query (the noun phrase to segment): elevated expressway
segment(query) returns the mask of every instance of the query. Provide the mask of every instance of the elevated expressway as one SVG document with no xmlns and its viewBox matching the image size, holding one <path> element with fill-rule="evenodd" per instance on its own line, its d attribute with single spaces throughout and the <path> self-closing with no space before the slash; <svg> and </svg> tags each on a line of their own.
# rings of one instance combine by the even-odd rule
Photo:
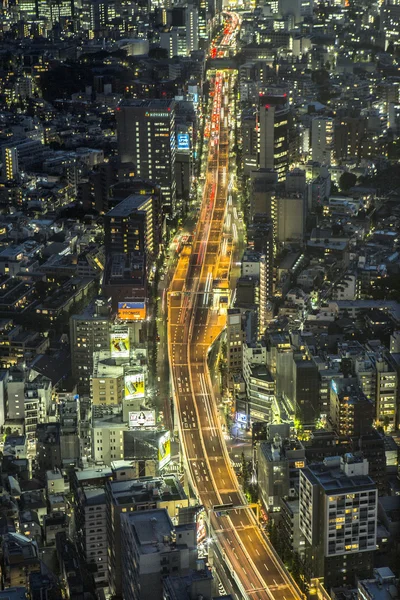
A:
<svg viewBox="0 0 400 600">
<path fill-rule="evenodd" d="M 181 447 L 188 476 L 199 500 L 207 511 L 217 560 L 215 566 L 226 589 L 236 597 L 264 600 L 299 600 L 302 595 L 259 527 L 251 508 L 232 509 L 220 517 L 213 509 L 214 505 L 229 504 L 240 506 L 246 503 L 231 464 L 222 432 L 207 361 L 208 350 L 225 326 L 226 313 L 214 299 L 212 289 L 220 261 L 229 185 L 229 148 L 228 101 L 233 75 L 217 70 L 211 119 L 212 123 L 207 170 L 201 209 L 191 248 L 184 247 L 168 292 L 168 345 L 170 366 Z"/>
</svg>

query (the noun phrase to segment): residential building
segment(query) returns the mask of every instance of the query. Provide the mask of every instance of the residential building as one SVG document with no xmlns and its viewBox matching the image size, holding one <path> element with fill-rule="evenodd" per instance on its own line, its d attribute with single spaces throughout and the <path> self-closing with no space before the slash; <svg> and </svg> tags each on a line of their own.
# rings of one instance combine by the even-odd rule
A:
<svg viewBox="0 0 400 600">
<path fill-rule="evenodd" d="M 339 435 L 358 436 L 368 433 L 370 431 L 374 417 L 374 404 L 366 396 L 362 391 L 359 386 L 356 378 L 345 378 L 341 379 L 333 379 L 331 383 L 330 394 L 330 418 L 333 426 Z"/>
<path fill-rule="evenodd" d="M 227 361 L 228 375 L 229 379 L 228 384 L 233 384 L 232 376 L 242 371 L 243 362 L 242 349 L 245 336 L 242 324 L 242 311 L 238 308 L 228 309 L 227 320 Z"/>
<path fill-rule="evenodd" d="M 9 533 L 1 537 L 1 583 L 3 589 L 18 586 L 23 586 L 29 589 L 29 577 L 31 573 L 40 572 L 41 568 L 40 563 L 39 552 L 37 543 L 24 535 L 17 533 Z"/>
<path fill-rule="evenodd" d="M 327 458 L 321 463 L 313 463 L 300 471 L 300 489 L 299 493 L 300 511 L 300 528 L 307 541 L 306 552 L 313 577 L 323 578 L 325 589 L 340 585 L 354 585 L 356 578 L 368 577 L 372 572 L 372 562 L 377 540 L 377 490 L 376 485 L 368 474 L 368 460 L 354 457 L 351 453 L 343 456 Z"/>
<path fill-rule="evenodd" d="M 319 409 L 319 375 L 318 370 L 313 361 L 307 359 L 303 356 L 299 357 L 294 353 L 293 360 L 293 396 L 292 400 L 295 408 L 295 416 L 301 424 L 314 424 L 318 419 L 320 414 Z"/>
<path fill-rule="evenodd" d="M 299 440 L 293 438 L 289 439 L 283 439 L 277 433 L 272 441 L 262 442 L 257 446 L 257 480 L 260 498 L 264 507 L 267 512 L 280 512 L 283 498 L 295 497 L 295 485 L 298 486 L 298 471 L 305 466 L 305 449 Z"/>
<path fill-rule="evenodd" d="M 112 590 L 117 594 L 122 589 L 123 583 L 124 558 L 118 550 L 123 543 L 122 522 L 123 516 L 127 514 L 145 511 L 146 514 L 159 510 L 166 514 L 169 520 L 177 517 L 180 508 L 189 507 L 189 501 L 181 485 L 174 475 L 166 477 L 142 477 L 138 479 L 127 478 L 117 481 L 109 481 L 106 486 L 108 543 L 110 548 L 109 565 L 109 583 Z"/>
<path fill-rule="evenodd" d="M 80 553 L 88 567 L 92 570 L 96 586 L 99 587 L 104 587 L 108 585 L 108 573 L 109 561 L 107 527 L 107 516 L 106 497 L 104 489 L 95 485 L 87 484 L 81 484 L 77 481 L 75 485 L 75 515 L 76 535 L 77 545 Z"/>
<path fill-rule="evenodd" d="M 312 120 L 311 135 L 312 160 L 328 166 L 334 164 L 334 119 L 330 117 L 316 117 Z"/>
<path fill-rule="evenodd" d="M 162 596 L 162 582 L 164 577 L 171 574 L 186 575 L 194 567 L 197 556 L 196 531 L 194 526 L 174 526 L 165 509 L 153 510 L 128 513 L 122 515 L 121 524 L 122 546 L 125 552 L 121 554 L 122 566 L 122 593 L 125 600 L 151 600 Z"/>
<path fill-rule="evenodd" d="M 93 358 L 94 352 L 104 350 L 109 350 L 110 346 L 110 314 L 108 303 L 102 299 L 98 299 L 86 308 L 84 312 L 78 315 L 73 315 L 70 319 L 70 336 L 72 363 L 72 374 L 78 385 L 78 389 L 81 394 L 89 395 L 90 391 L 90 380 L 93 370 Z"/>
<path fill-rule="evenodd" d="M 104 216 L 105 245 L 106 260 L 114 254 L 133 254 L 146 256 L 147 268 L 151 267 L 155 254 L 158 249 L 155 245 L 157 235 L 155 229 L 154 203 L 153 196 L 145 196 L 132 194 L 119 203 Z"/>
</svg>

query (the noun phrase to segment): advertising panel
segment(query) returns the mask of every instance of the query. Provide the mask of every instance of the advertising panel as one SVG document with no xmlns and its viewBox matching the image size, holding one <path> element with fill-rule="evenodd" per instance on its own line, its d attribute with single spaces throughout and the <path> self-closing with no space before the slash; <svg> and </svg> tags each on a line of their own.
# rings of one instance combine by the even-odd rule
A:
<svg viewBox="0 0 400 600">
<path fill-rule="evenodd" d="M 154 427 L 156 423 L 155 415 L 155 411 L 133 411 L 129 413 L 129 428 L 144 427 Z"/>
<path fill-rule="evenodd" d="M 129 374 L 125 375 L 124 381 L 125 385 L 125 399 L 131 399 L 135 397 L 144 397 L 145 386 L 144 381 L 144 377 L 143 373 L 137 373 L 135 374 Z"/>
<path fill-rule="evenodd" d="M 129 357 L 129 331 L 127 327 L 120 328 L 116 329 L 111 333 L 110 340 L 111 352 L 111 356 L 116 358 L 119 357 Z"/>
<path fill-rule="evenodd" d="M 180 150 L 188 150 L 190 149 L 190 145 L 189 134 L 185 133 L 180 133 L 182 134 L 177 134 L 177 149 Z"/>
<path fill-rule="evenodd" d="M 203 542 L 205 540 L 207 532 L 206 529 L 206 524 L 205 515 L 203 511 L 198 517 L 197 522 L 197 543 L 199 544 Z"/>
<path fill-rule="evenodd" d="M 159 438 L 158 443 L 158 454 L 159 468 L 162 469 L 168 464 L 171 459 L 171 448 L 170 433 L 171 432 L 167 431 Z"/>
<path fill-rule="evenodd" d="M 125 321 L 135 321 L 144 320 L 146 317 L 146 306 L 144 302 L 118 302 L 118 318 Z"/>
</svg>

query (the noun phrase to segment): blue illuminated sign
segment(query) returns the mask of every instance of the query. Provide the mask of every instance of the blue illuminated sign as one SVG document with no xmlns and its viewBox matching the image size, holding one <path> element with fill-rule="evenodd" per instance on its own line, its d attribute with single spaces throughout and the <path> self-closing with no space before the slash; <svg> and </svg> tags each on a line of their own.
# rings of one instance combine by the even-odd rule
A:
<svg viewBox="0 0 400 600">
<path fill-rule="evenodd" d="M 190 144 L 189 135 L 187 134 L 178 134 L 177 137 L 177 146 L 178 150 L 189 150 L 190 148 Z"/>
</svg>

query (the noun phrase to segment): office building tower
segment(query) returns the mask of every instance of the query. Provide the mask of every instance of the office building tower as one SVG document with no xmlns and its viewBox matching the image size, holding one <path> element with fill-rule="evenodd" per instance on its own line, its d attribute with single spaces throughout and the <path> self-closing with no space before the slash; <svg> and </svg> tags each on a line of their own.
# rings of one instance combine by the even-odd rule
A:
<svg viewBox="0 0 400 600">
<path fill-rule="evenodd" d="M 385 0 L 380 7 L 380 30 L 385 36 L 386 42 L 388 43 L 391 41 L 398 42 L 398 25 L 400 18 L 400 3 L 396 1 L 390 0 Z"/>
<path fill-rule="evenodd" d="M 163 201 L 163 210 L 173 216 L 177 213 L 176 198 L 175 165 L 175 104 L 173 100 L 130 100 L 122 103 L 117 109 L 117 128 L 119 156 L 122 162 L 133 162 L 136 166 L 136 170 L 138 177 L 151 180 L 160 185 Z"/>
<path fill-rule="evenodd" d="M 185 9 L 185 19 L 186 45 L 186 55 L 190 55 L 190 53 L 199 49 L 199 13 L 198 9 L 189 3 Z"/>
<path fill-rule="evenodd" d="M 145 256 L 148 268 L 150 268 L 156 251 L 155 244 L 157 233 L 155 229 L 156 221 L 154 213 L 154 202 L 152 196 L 145 196 L 138 194 L 132 194 L 126 198 L 109 211 L 104 217 L 105 243 L 106 260 L 110 258 L 114 254 L 123 254 L 127 256 L 131 254 Z"/>
<path fill-rule="evenodd" d="M 18 152 L 16 147 L 4 147 L 3 150 L 3 175 L 5 179 L 9 181 L 17 178 L 19 174 Z"/>
<path fill-rule="evenodd" d="M 72 361 L 72 374 L 78 386 L 78 390 L 82 394 L 90 395 L 90 379 L 93 369 L 93 355 L 95 351 L 108 350 L 110 347 L 110 312 L 108 304 L 104 299 L 98 299 L 93 303 L 82 313 L 78 315 L 73 315 L 70 319 L 70 337 Z"/>
<path fill-rule="evenodd" d="M 278 180 L 278 173 L 272 169 L 258 169 L 250 171 L 250 186 L 249 209 L 249 221 L 251 222 L 254 218 L 256 214 L 263 214 L 268 216 L 272 221 L 276 221 L 276 212 L 275 191 Z"/>
<path fill-rule="evenodd" d="M 279 16 L 282 18 L 292 18 L 295 24 L 301 23 L 303 19 L 302 8 L 302 0 L 279 0 L 278 3 Z"/>
<path fill-rule="evenodd" d="M 316 117 L 312 120 L 311 129 L 311 138 L 312 160 L 328 166 L 334 164 L 334 119 L 330 117 Z"/>
<path fill-rule="evenodd" d="M 357 436 L 368 433 L 371 429 L 374 416 L 374 405 L 372 401 L 368 399 L 359 386 L 357 378 L 332 379 L 330 393 L 330 417 L 333 427 L 340 435 Z"/>
<path fill-rule="evenodd" d="M 244 172 L 247 176 L 252 170 L 256 170 L 259 165 L 258 148 L 258 129 L 256 116 L 253 109 L 247 110 L 242 113 L 241 122 L 242 151 Z"/>
<path fill-rule="evenodd" d="M 3 144 L 1 148 L 2 150 L 3 168 L 2 175 L 9 180 L 15 179 L 23 170 L 26 170 L 40 162 L 43 155 L 44 147 L 40 139 L 32 139 L 24 138 L 22 139 L 18 139 L 13 142 Z"/>
<path fill-rule="evenodd" d="M 275 382 L 267 366 L 263 364 L 248 364 L 244 376 L 246 385 L 247 399 L 242 399 L 241 403 L 236 406 L 237 411 L 245 415 L 245 421 L 249 428 L 251 421 L 263 421 L 269 423 L 272 419 L 272 409 L 275 398 Z"/>
<path fill-rule="evenodd" d="M 396 370 L 385 357 L 381 355 L 373 358 L 376 371 L 376 387 L 375 410 L 375 420 L 388 429 L 392 430 L 396 429 L 398 404 L 397 402 L 398 390 L 398 376 Z"/>
<path fill-rule="evenodd" d="M 319 409 L 319 378 L 318 369 L 312 360 L 306 360 L 304 356 L 299 356 L 295 353 L 293 363 L 293 403 L 295 407 L 295 415 L 301 424 L 306 425 L 314 425 L 320 416 Z"/>
<path fill-rule="evenodd" d="M 59 423 L 43 423 L 37 425 L 36 432 L 36 443 L 37 461 L 43 471 L 52 470 L 59 467 L 62 463 L 61 452 L 61 446 L 60 433 L 61 427 Z"/>
<path fill-rule="evenodd" d="M 260 260 L 259 292 L 259 337 L 263 337 L 269 321 L 272 317 L 272 310 L 270 302 L 274 291 L 273 270 L 273 245 L 271 232 L 270 231 L 269 242 L 266 253 L 261 255 Z"/>
<path fill-rule="evenodd" d="M 305 192 L 306 188 L 306 174 L 304 170 L 300 169 L 293 169 L 286 174 L 285 185 L 285 191 L 290 194 L 295 193 L 301 194 Z"/>
<path fill-rule="evenodd" d="M 259 121 L 258 125 L 259 151 L 259 159 L 258 163 L 260 168 L 272 169 L 276 171 L 278 175 L 278 181 L 284 181 L 289 167 L 289 124 L 290 114 L 287 94 L 281 95 L 264 95 L 259 97 Z"/>
<path fill-rule="evenodd" d="M 209 38 L 208 29 L 208 0 L 196 0 L 195 4 L 198 8 L 198 17 L 199 45 L 199 49 L 206 50 L 208 47 Z"/>
<path fill-rule="evenodd" d="M 312 577 L 323 578 L 324 586 L 328 591 L 333 586 L 354 585 L 356 577 L 367 577 L 371 574 L 373 555 L 376 549 L 377 535 L 377 487 L 368 474 L 368 461 L 348 453 L 343 456 L 327 458 L 321 463 L 312 464 L 300 471 L 299 501 L 300 505 L 300 528 L 307 541 L 306 554 Z"/>
<path fill-rule="evenodd" d="M 243 356 L 242 354 L 244 338 L 245 338 L 244 331 L 242 325 L 242 311 L 238 308 L 228 309 L 227 320 L 227 363 L 229 380 L 232 381 L 232 375 L 242 372 L 243 360 Z"/>
<path fill-rule="evenodd" d="M 282 498 L 295 495 L 295 489 L 298 485 L 299 470 L 305 466 L 305 450 L 301 442 L 294 438 L 288 439 L 284 439 L 279 435 L 275 435 L 273 440 L 262 442 L 258 445 L 257 452 L 257 481 L 262 503 L 266 511 L 275 513 L 280 511 Z"/>
<path fill-rule="evenodd" d="M 87 566 L 93 574 L 96 587 L 106 587 L 108 584 L 108 563 L 109 557 L 108 552 L 107 521 L 106 498 L 104 488 L 97 485 L 81 484 L 74 473 L 75 477 L 74 487 L 76 534 L 76 540 L 78 549 Z"/>
<path fill-rule="evenodd" d="M 116 16 L 116 3 L 112 0 L 92 0 L 94 1 L 83 0 L 81 12 L 81 25 L 83 30 L 88 32 L 89 39 L 91 39 L 102 34 L 107 26 L 110 25 Z"/>
<path fill-rule="evenodd" d="M 303 193 L 290 194 L 278 195 L 275 200 L 276 204 L 277 220 L 277 242 L 281 244 L 292 242 L 303 243 L 306 222 L 305 197 Z"/>
<path fill-rule="evenodd" d="M 167 53 L 168 58 L 170 59 L 178 55 L 178 38 L 179 34 L 178 29 L 170 26 L 166 26 L 160 33 L 160 48 L 164 49 Z"/>
</svg>

